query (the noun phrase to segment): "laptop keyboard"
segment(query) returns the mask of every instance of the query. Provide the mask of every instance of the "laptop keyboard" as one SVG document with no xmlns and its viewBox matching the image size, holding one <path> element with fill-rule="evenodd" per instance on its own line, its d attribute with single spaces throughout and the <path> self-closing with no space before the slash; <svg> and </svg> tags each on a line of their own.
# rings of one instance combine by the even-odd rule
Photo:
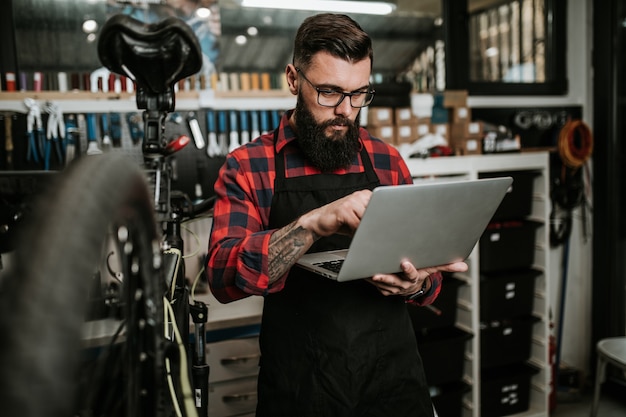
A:
<svg viewBox="0 0 626 417">
<path fill-rule="evenodd" d="M 344 260 L 334 260 L 330 261 L 326 261 L 317 263 L 315 263 L 315 265 L 334 272 L 339 272 L 339 269 L 340 270 Z"/>
</svg>

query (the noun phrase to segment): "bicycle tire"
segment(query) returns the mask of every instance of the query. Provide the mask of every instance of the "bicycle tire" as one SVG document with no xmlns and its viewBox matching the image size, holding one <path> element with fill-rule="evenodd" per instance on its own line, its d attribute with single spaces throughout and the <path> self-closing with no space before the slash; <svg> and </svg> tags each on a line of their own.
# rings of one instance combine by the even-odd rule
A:
<svg viewBox="0 0 626 417">
<path fill-rule="evenodd" d="M 27 417 L 85 415 L 111 415 L 156 416 L 164 414 L 163 395 L 163 308 L 164 280 L 159 275 L 159 239 L 146 180 L 137 164 L 118 154 L 82 157 L 59 175 L 58 183 L 39 199 L 30 223 L 19 238 L 11 267 L 0 283 L 0 387 L 0 402 L 4 417 L 23 416 Z M 115 225 L 118 231 L 128 231 L 128 238 L 115 241 L 123 249 L 121 259 L 125 303 L 124 314 L 125 321 L 123 376 L 116 382 L 124 392 L 118 404 L 110 410 L 94 410 L 77 394 L 83 390 L 77 386 L 82 365 L 81 333 L 86 312 L 90 280 L 102 259 L 102 249 L 111 225 Z"/>
</svg>

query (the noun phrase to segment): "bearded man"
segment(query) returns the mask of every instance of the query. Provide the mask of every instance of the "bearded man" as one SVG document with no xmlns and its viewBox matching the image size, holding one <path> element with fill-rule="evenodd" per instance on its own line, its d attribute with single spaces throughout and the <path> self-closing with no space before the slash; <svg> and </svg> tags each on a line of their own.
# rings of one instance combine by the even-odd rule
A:
<svg viewBox="0 0 626 417">
<path fill-rule="evenodd" d="M 395 148 L 369 134 L 358 122 L 360 109 L 371 104 L 375 94 L 370 84 L 373 56 L 371 39 L 354 20 L 345 15 L 320 14 L 305 19 L 296 34 L 292 63 L 286 66 L 285 75 L 291 93 L 297 96 L 296 108 L 286 112 L 275 130 L 259 137 L 229 154 L 215 185 L 216 200 L 207 261 L 207 274 L 211 290 L 218 301 L 225 303 L 251 296 L 265 297 L 260 336 L 261 357 L 258 384 L 257 417 L 406 416 L 424 417 L 433 416 L 433 409 L 412 325 L 405 303 L 431 304 L 441 289 L 441 271 L 457 272 L 467 270 L 463 262 L 433 268 L 417 269 L 409 262 L 402 263 L 400 274 L 379 274 L 359 280 L 339 283 L 301 269 L 294 264 L 306 252 L 347 248 L 365 210 L 373 189 L 378 186 L 412 183 L 412 179 L 405 163 Z"/>
</svg>

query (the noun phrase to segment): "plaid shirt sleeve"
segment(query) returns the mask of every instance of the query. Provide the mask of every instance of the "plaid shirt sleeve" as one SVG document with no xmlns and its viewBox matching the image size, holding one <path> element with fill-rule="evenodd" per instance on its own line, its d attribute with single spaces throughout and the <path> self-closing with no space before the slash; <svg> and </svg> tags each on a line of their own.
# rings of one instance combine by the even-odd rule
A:
<svg viewBox="0 0 626 417">
<path fill-rule="evenodd" d="M 266 229 L 273 192 L 274 175 L 269 152 L 273 152 L 273 146 L 266 146 L 260 141 L 252 146 L 242 147 L 230 154 L 220 172 L 214 187 L 217 198 L 214 211 L 207 263 L 207 273 L 212 293 L 219 302 L 226 303 L 253 295 L 262 295 L 282 289 L 284 279 L 269 285 L 269 278 L 267 261 L 269 241 L 272 231 Z"/>
</svg>

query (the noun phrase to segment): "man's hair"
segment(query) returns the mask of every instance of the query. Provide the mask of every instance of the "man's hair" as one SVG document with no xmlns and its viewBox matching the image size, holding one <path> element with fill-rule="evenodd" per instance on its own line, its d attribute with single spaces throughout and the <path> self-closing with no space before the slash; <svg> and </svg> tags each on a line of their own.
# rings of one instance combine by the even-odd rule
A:
<svg viewBox="0 0 626 417">
<path fill-rule="evenodd" d="M 299 28 L 294 41 L 294 47 L 293 64 L 305 70 L 311 62 L 313 56 L 319 52 L 326 52 L 335 57 L 349 61 L 357 62 L 369 57 L 373 65 L 373 52 L 371 39 L 367 33 L 363 31 L 359 24 L 348 16 L 340 14 L 325 13 L 312 16 L 305 19 Z"/>
</svg>

